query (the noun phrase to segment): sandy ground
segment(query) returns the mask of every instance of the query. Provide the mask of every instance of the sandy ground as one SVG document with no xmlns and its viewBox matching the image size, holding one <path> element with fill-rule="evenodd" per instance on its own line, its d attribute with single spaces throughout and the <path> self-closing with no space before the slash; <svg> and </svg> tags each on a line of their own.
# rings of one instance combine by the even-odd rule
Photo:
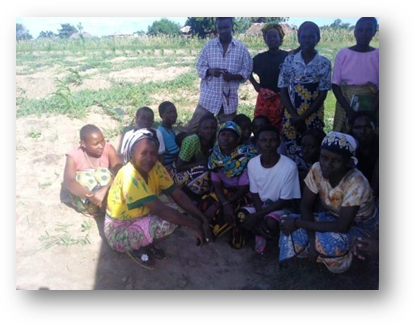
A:
<svg viewBox="0 0 414 326">
<path fill-rule="evenodd" d="M 94 113 L 83 119 L 72 119 L 62 116 L 20 118 L 16 122 L 16 281 L 17 289 L 194 289 L 262 289 L 273 288 L 274 273 L 278 266 L 275 252 L 263 257 L 256 255 L 250 245 L 237 252 L 229 246 L 227 237 L 220 238 L 216 242 L 200 248 L 195 245 L 195 238 L 191 231 L 185 228 L 180 228 L 168 239 L 159 245 L 167 252 L 168 260 L 159 262 L 155 271 L 149 271 L 139 266 L 124 254 L 120 254 L 110 249 L 102 234 L 103 219 L 89 219 L 66 205 L 68 194 L 61 194 L 61 186 L 65 161 L 65 152 L 78 144 L 78 130 L 89 121 L 103 128 L 112 128 L 118 123 L 109 117 Z M 116 138 L 113 142 L 116 147 Z"/>
<path fill-rule="evenodd" d="M 104 114 L 97 107 L 90 109 L 91 113 L 83 119 L 71 119 L 65 116 L 30 116 L 16 119 L 16 289 L 85 289 L 285 289 L 294 288 L 307 274 L 309 267 L 298 266 L 299 271 L 293 279 L 289 271 L 282 271 L 278 265 L 276 243 L 270 244 L 268 252 L 263 256 L 255 254 L 252 240 L 239 252 L 228 245 L 229 238 L 225 236 L 201 248 L 195 246 L 195 236 L 187 228 L 180 228 L 168 239 L 159 245 L 167 252 L 167 261 L 158 262 L 156 271 L 149 271 L 139 266 L 128 257 L 110 249 L 103 235 L 103 219 L 93 219 L 83 216 L 67 205 L 68 199 L 67 193 L 61 191 L 66 152 L 79 144 L 79 128 L 88 123 L 96 124 L 103 130 L 112 130 L 119 126 L 119 122 Z M 51 68 L 31 75 L 16 75 L 16 94 L 28 98 L 43 98 L 57 90 L 53 77 L 64 77 Z M 110 73 L 112 78 L 136 82 L 144 80 L 160 80 L 155 68 L 145 67 Z M 90 79 L 85 79 L 83 84 L 72 91 L 86 88 L 95 89 L 111 87 L 108 78 L 99 74 Z M 187 71 L 187 68 L 169 68 L 164 70 L 162 80 L 169 80 Z M 324 271 L 307 281 L 305 288 L 324 283 L 326 278 L 332 277 Z M 352 281 L 339 286 L 346 288 L 375 288 L 377 283 L 365 286 L 368 275 L 363 275 L 360 286 Z M 239 98 L 255 99 L 255 94 L 251 87 L 242 85 Z M 109 140 L 117 147 L 120 137 Z M 338 282 L 348 282 L 346 277 Z M 25 67 L 16 67 L 17 72 Z"/>
</svg>

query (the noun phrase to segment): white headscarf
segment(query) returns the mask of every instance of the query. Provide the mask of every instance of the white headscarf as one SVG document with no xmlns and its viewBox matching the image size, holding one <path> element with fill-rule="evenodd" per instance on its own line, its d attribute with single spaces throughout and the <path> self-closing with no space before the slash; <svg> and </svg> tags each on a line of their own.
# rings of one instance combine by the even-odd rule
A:
<svg viewBox="0 0 414 326">
<path fill-rule="evenodd" d="M 126 134 L 125 136 L 128 137 L 123 143 L 123 147 L 121 149 L 121 153 L 122 153 L 124 157 L 126 162 L 129 162 L 132 158 L 132 149 L 134 144 L 143 139 L 150 139 L 154 141 L 156 143 L 157 147 L 159 147 L 159 143 L 155 130 L 148 128 L 140 128 Z"/>
</svg>

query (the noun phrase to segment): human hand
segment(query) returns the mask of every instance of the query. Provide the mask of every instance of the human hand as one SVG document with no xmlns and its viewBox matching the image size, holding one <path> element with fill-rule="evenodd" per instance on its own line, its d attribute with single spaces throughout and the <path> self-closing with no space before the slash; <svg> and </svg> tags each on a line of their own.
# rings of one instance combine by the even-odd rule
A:
<svg viewBox="0 0 414 326">
<path fill-rule="evenodd" d="M 365 260 L 366 258 L 377 259 L 379 258 L 379 242 L 377 239 L 364 237 L 358 237 L 355 242 L 352 249 L 353 254 L 362 260 Z"/>
<path fill-rule="evenodd" d="M 86 193 L 86 198 L 88 198 L 91 203 L 101 208 L 104 201 L 106 194 L 106 190 L 108 190 L 104 187 L 92 192 L 93 193 L 87 194 Z"/>
<path fill-rule="evenodd" d="M 226 70 L 219 68 L 210 68 L 209 67 L 208 72 L 209 75 L 217 78 L 221 76 Z"/>
<path fill-rule="evenodd" d="M 202 226 L 205 237 L 206 242 L 213 240 L 213 238 L 210 226 L 208 222 L 206 221 L 205 220 L 202 224 Z"/>
<path fill-rule="evenodd" d="M 226 70 L 223 73 L 223 80 L 227 82 L 229 82 L 233 80 L 234 80 L 235 76 L 234 74 L 230 73 Z"/>
<path fill-rule="evenodd" d="M 293 218 L 286 217 L 282 217 L 282 219 L 280 223 L 280 229 L 285 235 L 289 235 L 295 231 L 296 229 L 295 223 L 295 219 Z"/>
<path fill-rule="evenodd" d="M 206 240 L 207 242 L 203 227 L 203 223 L 200 223 L 196 230 L 195 229 L 197 241 L 196 239 L 196 245 L 201 247 L 205 244 Z"/>
</svg>

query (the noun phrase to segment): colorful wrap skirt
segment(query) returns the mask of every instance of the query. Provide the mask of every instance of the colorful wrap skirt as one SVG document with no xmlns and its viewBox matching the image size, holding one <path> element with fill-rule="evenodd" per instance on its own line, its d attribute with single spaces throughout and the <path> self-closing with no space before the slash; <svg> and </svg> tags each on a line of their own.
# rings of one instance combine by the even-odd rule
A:
<svg viewBox="0 0 414 326">
<path fill-rule="evenodd" d="M 271 124 L 281 130 L 282 124 L 282 120 L 284 108 L 281 98 L 280 93 L 276 93 L 271 90 L 265 88 L 261 88 L 257 98 L 256 105 L 254 113 L 254 118 L 261 115 L 265 116 L 270 119 Z"/>
<path fill-rule="evenodd" d="M 195 166 L 188 170 L 183 172 L 179 172 L 176 170 L 175 163 L 173 163 L 169 170 L 170 175 L 172 176 L 175 183 L 182 188 L 185 187 L 192 193 L 196 195 L 203 195 L 211 191 L 211 186 L 212 186 L 210 174 L 206 166 L 198 165 L 200 166 Z"/>
</svg>

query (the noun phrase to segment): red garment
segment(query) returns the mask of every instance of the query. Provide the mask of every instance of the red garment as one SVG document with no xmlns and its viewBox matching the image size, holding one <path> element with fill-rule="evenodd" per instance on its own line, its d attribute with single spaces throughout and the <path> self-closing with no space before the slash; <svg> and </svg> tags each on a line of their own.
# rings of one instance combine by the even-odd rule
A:
<svg viewBox="0 0 414 326">
<path fill-rule="evenodd" d="M 83 171 L 89 169 L 93 169 L 94 167 L 89 164 L 84 151 L 80 146 L 69 151 L 66 155 L 68 155 L 72 157 L 75 161 L 76 165 L 76 171 Z M 111 167 L 109 165 L 109 150 L 112 145 L 107 142 L 106 143 L 103 152 L 100 158 L 99 159 L 99 167 L 107 168 Z"/>
<path fill-rule="evenodd" d="M 262 87 L 258 95 L 255 109 L 254 116 L 255 117 L 262 115 L 266 116 L 270 120 L 271 124 L 281 130 L 282 124 L 282 120 L 284 108 L 281 98 L 280 93 L 276 93 L 271 90 Z"/>
</svg>

